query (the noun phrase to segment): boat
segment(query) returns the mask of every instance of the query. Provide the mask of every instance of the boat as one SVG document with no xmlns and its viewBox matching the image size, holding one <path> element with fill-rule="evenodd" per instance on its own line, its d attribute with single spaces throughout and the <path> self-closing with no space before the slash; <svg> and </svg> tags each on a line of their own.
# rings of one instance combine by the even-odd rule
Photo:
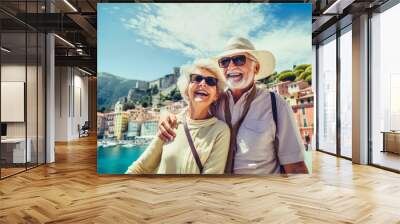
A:
<svg viewBox="0 0 400 224">
<path fill-rule="evenodd" d="M 105 148 L 108 147 L 112 147 L 118 145 L 114 142 L 108 142 L 102 146 Z"/>
<path fill-rule="evenodd" d="M 136 145 L 132 143 L 128 143 L 123 145 L 121 146 L 125 148 L 130 148 L 136 146 Z"/>
</svg>

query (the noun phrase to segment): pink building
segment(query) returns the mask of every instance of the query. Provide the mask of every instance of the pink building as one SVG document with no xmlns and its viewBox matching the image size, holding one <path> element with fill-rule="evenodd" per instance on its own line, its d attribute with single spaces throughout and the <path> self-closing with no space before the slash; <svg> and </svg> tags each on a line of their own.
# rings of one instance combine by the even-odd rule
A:
<svg viewBox="0 0 400 224">
<path fill-rule="evenodd" d="M 104 134 L 109 137 L 111 138 L 114 137 L 114 125 L 115 113 L 113 112 L 109 112 L 111 113 L 107 113 L 103 114 L 105 115 L 105 132 Z"/>
<path fill-rule="evenodd" d="M 288 91 L 290 95 L 293 95 L 298 93 L 304 89 L 308 88 L 309 86 L 308 82 L 304 81 L 305 80 L 301 80 L 299 81 L 290 83 L 288 86 Z"/>
<path fill-rule="evenodd" d="M 307 137 L 308 135 L 310 143 L 313 136 L 314 120 L 314 96 L 312 92 L 312 89 L 310 87 L 303 90 L 298 93 L 298 98 L 295 100 L 297 101 L 296 105 L 292 106 L 292 108 L 295 114 L 295 117 L 299 126 L 300 132 L 301 135 L 304 142 L 306 142 L 306 135 Z"/>
<path fill-rule="evenodd" d="M 273 91 L 277 93 L 283 97 L 289 97 L 290 95 L 288 90 L 289 86 L 292 83 L 289 81 L 284 81 L 286 82 L 281 82 L 274 84 L 271 86 L 269 88 L 270 91 Z"/>
</svg>

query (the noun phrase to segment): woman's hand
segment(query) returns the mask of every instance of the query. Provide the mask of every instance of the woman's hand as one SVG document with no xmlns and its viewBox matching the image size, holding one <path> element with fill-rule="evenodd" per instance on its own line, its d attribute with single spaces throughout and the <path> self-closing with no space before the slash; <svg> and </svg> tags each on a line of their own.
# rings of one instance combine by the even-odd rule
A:
<svg viewBox="0 0 400 224">
<path fill-rule="evenodd" d="M 158 134 L 157 134 L 159 138 L 166 142 L 173 141 L 176 136 L 176 134 L 174 130 L 172 129 L 177 127 L 177 119 L 175 115 L 173 114 L 169 114 L 166 118 L 161 120 L 158 130 Z"/>
</svg>

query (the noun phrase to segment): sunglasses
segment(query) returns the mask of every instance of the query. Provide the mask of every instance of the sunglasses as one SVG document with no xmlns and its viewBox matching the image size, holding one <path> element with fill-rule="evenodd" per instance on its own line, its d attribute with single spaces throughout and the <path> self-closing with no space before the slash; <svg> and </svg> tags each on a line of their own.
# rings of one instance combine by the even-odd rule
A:
<svg viewBox="0 0 400 224">
<path fill-rule="evenodd" d="M 227 68 L 229 66 L 230 62 L 231 60 L 235 66 L 241 66 L 245 64 L 246 62 L 246 58 L 250 59 L 248 60 L 256 61 L 253 59 L 249 58 L 244 55 L 235 55 L 237 56 L 228 57 L 224 57 L 218 60 L 219 67 L 223 68 Z"/>
<path fill-rule="evenodd" d="M 217 85 L 218 79 L 214 78 L 215 77 L 210 77 L 204 76 L 197 74 L 191 74 L 190 77 L 191 82 L 194 82 L 198 84 L 202 82 L 204 79 L 205 81 L 205 83 L 209 86 L 215 86 Z"/>
</svg>

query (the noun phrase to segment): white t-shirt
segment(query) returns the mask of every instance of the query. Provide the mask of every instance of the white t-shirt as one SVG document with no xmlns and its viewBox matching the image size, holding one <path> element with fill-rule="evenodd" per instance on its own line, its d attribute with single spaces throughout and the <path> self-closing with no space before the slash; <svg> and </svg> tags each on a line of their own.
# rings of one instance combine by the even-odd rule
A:
<svg viewBox="0 0 400 224">
<path fill-rule="evenodd" d="M 248 112 L 239 129 L 237 137 L 237 150 L 234 163 L 234 173 L 239 174 L 270 174 L 279 173 L 279 166 L 277 162 L 274 145 L 276 129 L 272 111 L 270 92 L 266 89 L 262 89 L 256 86 L 256 96 L 251 105 Z M 295 120 L 293 110 L 280 95 L 275 94 L 277 107 L 278 121 L 278 130 L 277 134 L 278 144 L 278 157 L 281 165 L 304 161 L 304 146 L 301 139 L 298 126 Z M 235 105 L 230 91 L 227 92 L 230 103 L 229 102 L 232 120 L 232 124 L 235 124 L 239 119 L 243 111 L 246 100 L 251 90 L 249 90 L 241 96 Z M 225 121 L 224 114 L 224 109 L 225 103 L 222 97 L 216 104 L 216 117 Z"/>
</svg>

